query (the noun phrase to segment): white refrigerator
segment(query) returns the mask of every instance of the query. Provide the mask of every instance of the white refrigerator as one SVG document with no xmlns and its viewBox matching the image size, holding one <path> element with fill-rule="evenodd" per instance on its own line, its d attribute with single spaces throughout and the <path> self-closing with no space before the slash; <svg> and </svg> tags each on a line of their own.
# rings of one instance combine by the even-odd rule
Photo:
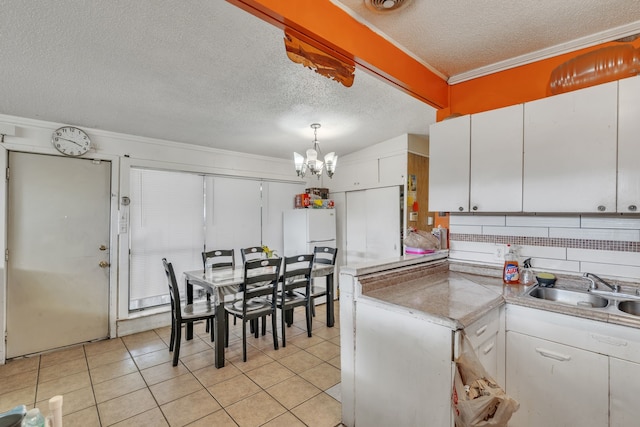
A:
<svg viewBox="0 0 640 427">
<path fill-rule="evenodd" d="M 283 232 L 284 256 L 290 256 L 307 253 L 312 254 L 315 246 L 321 246 L 336 247 L 336 218 L 334 209 L 295 209 L 284 212 Z"/>
<path fill-rule="evenodd" d="M 335 210 L 331 209 L 295 209 L 284 212 L 283 225 L 284 256 L 291 256 L 299 254 L 312 254 L 315 246 L 319 246 L 336 247 L 336 219 Z M 334 272 L 333 289 L 334 300 L 338 298 L 338 277 Z M 313 279 L 316 285 L 323 286 L 327 278 L 322 277 Z M 317 305 L 325 302 L 325 296 L 314 298 L 314 303 Z"/>
</svg>

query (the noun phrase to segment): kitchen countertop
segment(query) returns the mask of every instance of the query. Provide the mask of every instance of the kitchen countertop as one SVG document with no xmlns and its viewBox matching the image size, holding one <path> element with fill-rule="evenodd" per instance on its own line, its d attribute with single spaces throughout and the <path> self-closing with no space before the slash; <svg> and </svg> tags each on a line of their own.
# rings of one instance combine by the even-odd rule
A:
<svg viewBox="0 0 640 427">
<path fill-rule="evenodd" d="M 576 306 L 531 297 L 527 294 L 534 286 L 502 284 L 500 268 L 478 265 L 449 262 L 449 270 L 373 288 L 369 290 L 363 289 L 362 296 L 404 309 L 415 315 L 423 316 L 427 320 L 456 330 L 465 328 L 491 310 L 505 304 L 513 304 L 635 328 L 640 328 L 640 316 L 631 315 L 618 310 L 615 300 L 610 299 L 609 308 L 595 308 Z M 581 277 L 559 275 L 556 288 L 585 291 L 588 283 Z M 421 262 L 413 258 L 396 260 L 389 265 L 398 266 L 415 266 Z M 368 266 L 357 272 L 370 274 L 381 268 L 379 264 L 377 268 Z M 633 284 L 624 284 L 622 289 L 632 293 L 638 286 Z M 428 261 L 424 257 L 422 262 Z"/>
</svg>

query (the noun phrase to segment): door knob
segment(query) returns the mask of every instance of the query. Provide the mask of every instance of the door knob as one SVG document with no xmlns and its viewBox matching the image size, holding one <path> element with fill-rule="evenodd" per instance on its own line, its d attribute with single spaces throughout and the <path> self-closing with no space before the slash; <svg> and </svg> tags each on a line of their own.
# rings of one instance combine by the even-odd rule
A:
<svg viewBox="0 0 640 427">
<path fill-rule="evenodd" d="M 108 248 L 104 245 L 100 245 L 99 248 L 100 251 L 104 251 Z"/>
<path fill-rule="evenodd" d="M 105 261 L 101 261 L 100 260 L 99 265 L 101 268 L 106 268 L 110 266 L 111 265 L 107 262 Z"/>
</svg>

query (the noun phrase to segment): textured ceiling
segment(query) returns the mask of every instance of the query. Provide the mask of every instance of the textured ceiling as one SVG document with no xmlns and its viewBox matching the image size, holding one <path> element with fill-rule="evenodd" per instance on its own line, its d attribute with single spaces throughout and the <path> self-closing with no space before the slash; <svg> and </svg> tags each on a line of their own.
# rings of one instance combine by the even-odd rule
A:
<svg viewBox="0 0 640 427">
<path fill-rule="evenodd" d="M 465 73 L 482 74 L 486 71 L 539 59 L 550 53 L 557 54 L 633 34 L 640 33 L 640 0 L 514 0 L 510 1 L 484 0 L 459 0 L 455 1 L 413 0 L 396 12 L 384 13 L 373 12 L 365 6 L 365 0 L 331 0 L 337 5 L 348 11 L 358 19 L 379 31 L 446 78 L 456 81 Z"/>
<path fill-rule="evenodd" d="M 0 0 L 0 113 L 231 150 L 289 158 L 293 150 L 301 152 L 310 147 L 313 135 L 310 123 L 322 123 L 317 135 L 323 151 L 344 154 L 405 133 L 426 134 L 430 123 L 435 121 L 435 110 L 359 69 L 352 87 L 346 88 L 286 59 L 282 31 L 222 0 L 139 0 L 135 1 L 61 0 L 42 2 L 19 0 Z M 640 0 L 556 0 L 517 1 L 463 0 L 456 2 L 417 0 L 393 16 L 377 15 L 363 8 L 361 0 L 334 1 L 356 15 L 358 19 L 376 28 L 441 74 L 448 77 L 634 22 L 640 19 Z"/>
</svg>

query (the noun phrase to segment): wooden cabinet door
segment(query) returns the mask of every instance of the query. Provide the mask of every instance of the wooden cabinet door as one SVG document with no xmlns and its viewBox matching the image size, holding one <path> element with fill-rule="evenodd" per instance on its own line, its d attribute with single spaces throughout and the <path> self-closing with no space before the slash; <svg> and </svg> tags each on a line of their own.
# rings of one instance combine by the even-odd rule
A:
<svg viewBox="0 0 640 427">
<path fill-rule="evenodd" d="M 524 155 L 523 208 L 524 212 L 578 212 L 611 213 L 616 211 L 617 81 L 526 103 L 524 109 Z"/>
<path fill-rule="evenodd" d="M 608 369 L 608 357 L 603 355 L 514 332 L 508 330 L 506 347 L 507 355 L 506 378 L 506 392 L 520 403 L 520 408 L 511 418 L 509 427 L 527 426 L 536 427 L 544 426 L 565 427 L 579 426 L 584 427 L 600 427 L 608 425 L 609 410 Z"/>
<path fill-rule="evenodd" d="M 469 212 L 470 148 L 470 115 L 446 120 L 435 124 L 430 127 L 429 170 L 429 199 L 428 206 L 430 211 L 463 212 Z"/>
<path fill-rule="evenodd" d="M 623 213 L 638 213 L 640 208 L 640 119 L 640 77 L 619 80 L 619 90 L 618 157 L 617 211 Z"/>
<path fill-rule="evenodd" d="M 640 419 L 640 406 L 637 402 L 637 397 L 640 392 L 640 385 L 638 381 L 640 377 L 640 364 L 626 361 L 610 357 L 610 419 L 609 424 L 611 427 L 636 425 Z"/>
<path fill-rule="evenodd" d="M 471 157 L 470 188 L 470 208 L 472 212 L 522 212 L 522 172 L 523 150 L 523 104 L 517 105 L 472 115 L 471 120 Z"/>
</svg>

